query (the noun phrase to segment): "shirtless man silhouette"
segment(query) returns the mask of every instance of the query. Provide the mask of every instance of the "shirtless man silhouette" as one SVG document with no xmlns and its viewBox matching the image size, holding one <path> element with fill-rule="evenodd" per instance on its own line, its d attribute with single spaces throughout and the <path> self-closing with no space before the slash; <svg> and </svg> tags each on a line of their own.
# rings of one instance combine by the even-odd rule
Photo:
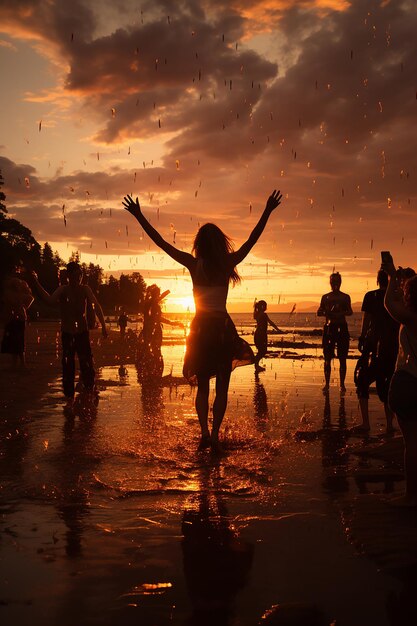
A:
<svg viewBox="0 0 417 626">
<path fill-rule="evenodd" d="M 60 305 L 61 325 L 63 382 L 64 393 L 66 397 L 68 406 L 72 406 L 74 400 L 75 354 L 77 354 L 80 366 L 80 377 L 86 392 L 93 392 L 94 388 L 95 375 L 88 328 L 87 315 L 87 305 L 92 305 L 101 324 L 103 337 L 107 337 L 107 331 L 103 313 L 100 304 L 89 286 L 81 284 L 82 278 L 82 270 L 79 264 L 75 262 L 68 262 L 67 271 L 68 284 L 61 285 L 51 294 L 45 291 L 38 281 L 36 274 L 32 272 L 32 278 L 37 291 L 42 300 L 49 305 Z"/>
<path fill-rule="evenodd" d="M 346 320 L 346 316 L 352 315 L 351 300 L 349 295 L 340 291 L 342 279 L 340 273 L 336 272 L 330 275 L 330 285 L 332 290 L 328 293 L 322 296 L 320 306 L 317 312 L 317 316 L 322 316 L 326 318 L 325 324 L 323 330 L 323 338 L 322 342 L 324 362 L 325 385 L 322 390 L 326 393 L 329 389 L 331 370 L 331 361 L 335 355 L 335 347 L 337 350 L 337 355 L 340 365 L 340 392 L 345 393 L 346 359 L 348 354 L 350 337 Z"/>
</svg>

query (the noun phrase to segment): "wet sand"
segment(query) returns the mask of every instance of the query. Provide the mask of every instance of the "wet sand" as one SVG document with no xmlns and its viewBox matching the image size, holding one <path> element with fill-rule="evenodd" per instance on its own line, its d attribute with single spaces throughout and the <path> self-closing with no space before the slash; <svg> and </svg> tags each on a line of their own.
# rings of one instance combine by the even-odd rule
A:
<svg viewBox="0 0 417 626">
<path fill-rule="evenodd" d="M 338 626 L 412 624 L 417 616 L 417 604 L 414 591 L 417 572 L 417 512 L 393 508 L 387 501 L 404 490 L 401 437 L 385 437 L 383 410 L 374 393 L 370 397 L 371 435 L 365 438 L 352 435 L 349 429 L 359 421 L 357 401 L 352 380 L 354 361 L 348 361 L 347 396 L 341 397 L 334 379 L 328 397 L 322 395 L 322 359 L 274 358 L 264 359 L 266 370 L 256 378 L 252 367 L 239 368 L 232 375 L 228 409 L 223 430 L 225 453 L 220 459 L 197 451 L 198 427 L 193 405 L 195 390 L 187 385 L 138 383 L 133 347 L 122 345 L 115 330 L 106 344 L 95 333 L 94 348 L 100 394 L 98 404 L 78 402 L 75 416 L 65 416 L 60 385 L 60 365 L 55 343 L 57 326 L 49 323 L 30 326 L 28 338 L 28 372 L 17 378 L 1 364 L 0 466 L 1 470 L 0 567 L 0 621 L 7 626 L 32 624 L 57 625 L 172 624 L 250 626 L 261 623 L 310 626 L 335 622 Z M 180 382 L 183 345 L 164 345 L 165 374 Z"/>
</svg>

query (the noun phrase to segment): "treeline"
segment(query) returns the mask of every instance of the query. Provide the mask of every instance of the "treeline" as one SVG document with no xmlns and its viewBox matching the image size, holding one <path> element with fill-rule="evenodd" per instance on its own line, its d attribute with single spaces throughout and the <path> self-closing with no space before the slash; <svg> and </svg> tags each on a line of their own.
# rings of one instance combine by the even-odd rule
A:
<svg viewBox="0 0 417 626">
<path fill-rule="evenodd" d="M 51 294 L 59 285 L 59 271 L 65 267 L 66 263 L 51 247 L 48 242 L 41 246 L 33 236 L 31 231 L 17 220 L 7 215 L 8 211 L 5 205 L 6 197 L 2 190 L 4 181 L 0 170 L 0 293 L 4 279 L 17 264 L 23 266 L 27 272 L 35 271 L 43 287 Z M 118 278 L 111 276 L 105 279 L 103 269 L 98 265 L 91 263 L 81 263 L 84 275 L 84 282 L 89 285 L 98 298 L 106 315 L 117 315 L 122 309 L 131 314 L 140 312 L 146 288 L 146 284 L 141 274 L 137 272 L 130 274 L 121 274 Z M 56 311 L 46 306 L 37 298 L 28 312 L 31 317 L 56 316 Z M 78 253 L 73 253 L 70 260 L 80 262 Z"/>
</svg>

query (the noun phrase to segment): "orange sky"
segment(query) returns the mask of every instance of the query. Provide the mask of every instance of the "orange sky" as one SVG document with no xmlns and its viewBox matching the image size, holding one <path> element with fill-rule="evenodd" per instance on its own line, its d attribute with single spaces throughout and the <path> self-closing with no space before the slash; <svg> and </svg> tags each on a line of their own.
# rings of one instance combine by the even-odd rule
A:
<svg viewBox="0 0 417 626">
<path fill-rule="evenodd" d="M 76 0 L 55 2 L 3 0 L 0 6 L 0 64 L 6 98 L 2 102 L 0 167 L 4 175 L 8 212 L 29 227 L 41 243 L 47 241 L 66 259 L 73 250 L 79 250 L 82 260 L 98 262 L 107 270 L 142 271 L 146 281 L 171 289 L 171 308 L 188 304 L 192 285 L 178 265 L 159 253 L 120 205 L 126 192 L 139 196 L 145 213 L 168 240 L 189 251 L 198 225 L 213 220 L 240 245 L 253 227 L 271 190 L 280 187 L 285 197 L 250 258 L 241 266 L 242 284 L 230 292 L 230 309 L 249 306 L 255 297 L 266 299 L 270 304 L 315 301 L 328 289 L 328 276 L 334 268 L 343 274 L 343 289 L 359 302 L 367 289 L 374 288 L 381 249 L 390 249 L 397 264 L 416 266 L 416 141 L 417 82 L 416 5 L 410 1 L 260 1 L 204 2 L 169 0 L 144 3 Z"/>
</svg>

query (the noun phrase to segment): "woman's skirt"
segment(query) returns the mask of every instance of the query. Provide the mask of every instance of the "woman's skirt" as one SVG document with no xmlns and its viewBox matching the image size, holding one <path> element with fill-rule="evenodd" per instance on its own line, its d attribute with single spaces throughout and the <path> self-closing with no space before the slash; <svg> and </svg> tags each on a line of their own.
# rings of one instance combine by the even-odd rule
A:
<svg viewBox="0 0 417 626">
<path fill-rule="evenodd" d="M 183 369 L 184 377 L 191 382 L 196 382 L 199 377 L 209 377 L 216 376 L 221 370 L 228 369 L 232 370 L 239 366 L 253 364 L 255 360 L 253 351 L 247 342 L 240 337 L 230 316 L 226 313 L 222 314 L 201 313 L 196 315 L 192 322 L 186 344 L 186 351 Z"/>
</svg>

